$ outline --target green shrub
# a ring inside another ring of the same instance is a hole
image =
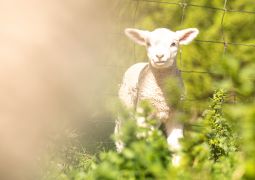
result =
[[[143,103],[137,112],[129,111],[124,111],[122,118],[123,125],[118,136],[114,140],[122,140],[125,145],[123,151],[119,153],[114,150],[106,152],[102,152],[97,156],[89,156],[81,152],[79,148],[75,148],[71,146],[55,157],[54,161],[49,165],[50,172],[46,171],[45,174],[49,174],[43,179],[81,179],[102,180],[142,179],[189,179],[203,179],[208,180],[213,179],[218,180],[227,179],[255,179],[255,104],[254,99],[255,87],[249,84],[255,84],[255,79],[246,79],[243,74],[251,76],[254,76],[254,62],[249,62],[243,64],[235,58],[227,57],[222,63],[217,65],[218,71],[224,77],[217,82],[217,87],[223,87],[227,90],[219,90],[215,91],[207,109],[194,121],[189,122],[192,117],[192,106],[186,107],[179,111],[186,125],[184,137],[181,141],[182,149],[179,153],[181,157],[181,161],[179,166],[173,166],[171,159],[172,152],[169,151],[165,136],[157,127],[157,119],[152,118],[153,110],[147,103]],[[138,126],[136,121],[144,120],[143,124]],[[233,101],[232,93],[236,94],[235,98]],[[62,153],[62,159],[56,159]],[[175,107],[181,108],[181,104]]]
[[[121,129],[121,133],[118,139],[122,140],[125,146],[122,152],[118,153],[115,151],[101,153],[99,158],[99,162],[92,170],[88,172],[88,179],[132,179],[166,179],[170,171],[171,163],[171,155],[165,138],[161,131],[156,128],[156,120],[151,118],[150,117],[151,108],[145,103],[141,112],[139,113],[129,113],[128,119],[126,119]],[[138,126],[136,122],[139,119],[143,119],[145,123],[142,126]]]
[[[204,111],[203,117],[198,120],[189,131],[185,133],[185,137],[182,141],[182,151],[181,155],[182,159],[180,166],[176,167],[172,166],[171,157],[171,153],[168,149],[166,140],[161,131],[156,128],[156,119],[149,119],[151,110],[148,106],[144,105],[142,113],[129,113],[129,117],[125,122],[122,129],[120,139],[124,142],[125,147],[121,153],[113,151],[102,153],[97,164],[88,172],[87,179],[168,179],[172,178],[177,179],[197,179],[200,177],[205,177],[208,179],[230,179],[236,167],[238,154],[234,135],[229,124],[222,114],[222,108],[226,95],[223,89],[215,92],[208,109]],[[136,120],[143,117],[146,122],[144,126],[137,126]]]

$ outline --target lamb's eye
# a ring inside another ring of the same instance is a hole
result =
[[[152,45],[151,44],[148,40],[146,43],[146,44],[148,47]]]
[[[170,45],[171,47],[176,46],[176,43],[174,42]]]

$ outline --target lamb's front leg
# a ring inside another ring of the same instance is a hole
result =
[[[175,154],[179,152],[177,151],[180,151],[181,147],[179,140],[179,139],[183,138],[183,125],[179,123],[177,123],[169,122],[165,124],[167,133],[167,141],[169,145],[170,150],[174,152],[172,159],[172,161],[173,165],[178,166],[180,162],[180,156],[177,154]]]

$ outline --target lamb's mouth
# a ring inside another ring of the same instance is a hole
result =
[[[156,64],[159,65],[163,65],[167,63],[167,61],[152,61]]]
[[[160,65],[166,64],[164,63],[166,62],[158,61],[160,62],[155,62],[155,64]]]

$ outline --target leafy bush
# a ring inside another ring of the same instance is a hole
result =
[[[255,79],[246,79],[243,74],[255,77],[254,74],[254,66],[253,62],[248,62],[244,65],[239,61],[232,57],[228,57],[218,65],[217,69],[224,77],[216,84],[227,90],[216,90],[207,109],[203,111],[200,117],[194,121],[185,121],[185,132],[184,137],[181,141],[182,145],[182,151],[178,152],[181,157],[181,162],[179,166],[173,166],[171,159],[172,152],[169,151],[165,136],[157,127],[157,120],[152,116],[153,110],[147,103],[143,103],[138,112],[126,111],[123,115],[123,124],[120,135],[114,140],[122,140],[125,145],[123,151],[119,153],[114,150],[106,152],[102,152],[97,156],[89,156],[71,146],[62,154],[69,157],[62,161],[57,161],[49,167],[59,169],[46,179],[129,179],[235,179],[255,179],[255,109],[254,99],[255,89],[250,83],[255,84]],[[183,119],[192,119],[192,108],[181,110]],[[232,96],[234,92],[236,95],[234,100]],[[144,123],[137,125],[136,121]],[[60,166],[63,168],[55,168]]]
[[[225,103],[226,94],[223,90],[217,90],[214,94],[210,105],[208,109],[204,111],[203,116],[197,120],[197,121],[186,134],[186,138],[183,139],[183,164],[182,168],[186,171],[180,172],[181,176],[185,175],[191,179],[204,176],[210,179],[231,179],[233,173],[236,167],[237,161],[236,157],[238,154],[237,143],[235,139],[236,135],[233,133],[229,123],[223,116],[222,112],[224,101]]]
[[[94,166],[88,173],[87,179],[166,179],[168,175],[171,165],[171,154],[168,148],[166,140],[161,131],[156,128],[156,120],[151,118],[150,117],[151,108],[148,105],[144,104],[142,111],[138,113],[128,113],[128,119],[126,119],[123,126],[121,130],[120,139],[124,142],[125,146],[122,152],[118,153],[114,151],[107,152],[100,154],[99,163]],[[138,126],[136,122],[142,120],[144,123]]]
[[[173,166],[171,160],[172,153],[169,151],[166,139],[162,132],[157,127],[157,120],[152,118],[151,113],[154,110],[145,102],[139,112],[127,112],[124,116],[125,122],[121,130],[120,136],[115,138],[122,140],[125,146],[122,152],[110,151],[100,153],[98,158],[93,160],[79,153],[71,151],[73,155],[68,167],[63,169],[59,179],[105,179],[109,180],[120,179],[167,179],[171,178],[180,179],[196,179],[204,176],[210,179],[220,178],[227,179],[231,177],[236,168],[238,155],[237,154],[236,142],[230,126],[222,114],[222,108],[225,98],[225,92],[221,90],[215,92],[210,107],[206,110],[201,118],[185,133],[185,137],[182,141],[182,152],[180,152],[182,159],[181,164],[177,167]],[[143,125],[137,125],[136,121],[143,121]]]

